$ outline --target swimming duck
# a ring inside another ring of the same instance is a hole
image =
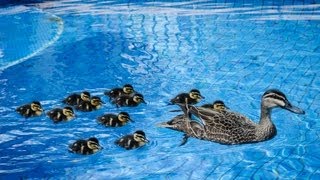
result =
[[[16,111],[26,118],[32,117],[35,116],[40,116],[42,114],[43,110],[41,105],[39,101],[34,101],[29,104],[26,104],[21,106],[17,108],[16,107]]]
[[[80,95],[75,93],[70,95],[66,98],[63,101],[63,103],[73,106],[78,105],[82,102],[85,101],[87,102],[90,101],[90,93],[86,91],[83,91]]]
[[[224,102],[220,100],[217,100],[215,101],[211,104],[203,104],[201,107],[212,109],[218,111],[222,111],[230,108],[227,107],[227,105],[226,107]]]
[[[100,117],[98,117],[98,121],[102,124],[106,125],[104,126],[119,127],[124,126],[130,119],[131,121],[129,114],[126,112],[120,112],[118,115],[114,114],[106,114]]]
[[[199,102],[200,102],[201,99],[205,99],[204,98],[201,94],[199,90],[195,89],[193,89],[188,93],[182,93],[177,95],[177,96],[170,100],[171,104],[175,104],[179,103],[184,104],[195,104]]]
[[[126,84],[121,88],[114,88],[109,91],[106,91],[104,94],[107,96],[109,96],[110,100],[113,99],[115,99],[119,97],[120,96],[124,95],[129,96],[133,95],[134,91],[135,93],[133,86],[130,84]]]
[[[144,132],[140,130],[138,130],[132,134],[126,135],[115,141],[115,145],[116,144],[128,150],[133,149],[140,147],[144,145],[149,141],[147,140]]]
[[[290,111],[297,114],[306,114],[303,110],[297,107],[293,106],[282,92],[276,89],[270,89],[264,93],[262,97],[261,108],[261,114],[259,123],[255,123],[246,117],[240,114],[228,110],[222,111],[216,111],[201,107],[197,107],[190,105],[179,104],[179,105],[185,113],[185,117],[186,117],[190,120],[187,114],[190,113],[194,115],[200,119],[205,131],[200,138],[201,139],[217,142],[223,144],[234,144],[253,143],[267,140],[272,138],[276,135],[277,131],[275,126],[271,120],[271,113],[273,108],[279,107]],[[188,136],[196,137],[191,133],[189,133],[190,129],[186,126],[183,118],[181,118],[176,120],[174,125],[165,124],[167,125],[162,127],[164,127],[176,129],[185,132]]]
[[[92,137],[87,140],[81,140],[83,139],[78,140],[75,142],[69,145],[69,151],[74,153],[86,155],[92,154],[97,152],[102,149],[102,148],[99,143],[98,139],[94,137]]]
[[[95,110],[97,110],[101,108],[102,104],[104,104],[104,103],[101,99],[100,97],[94,96],[93,96],[90,101],[83,101],[78,105],[76,107],[77,110],[85,112],[89,112]]]
[[[49,117],[51,119],[56,123],[63,121],[68,121],[74,118],[75,116],[73,109],[70,107],[64,107],[63,109],[59,108],[57,108],[53,109],[48,112],[47,113],[47,114]]]
[[[116,99],[111,103],[116,104],[117,107],[121,107],[125,106],[130,107],[135,107],[142,103],[146,104],[146,101],[145,103],[144,98],[142,94],[137,93],[130,97],[126,96],[121,96]]]

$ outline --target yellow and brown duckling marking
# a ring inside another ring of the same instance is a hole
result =
[[[103,93],[111,99],[109,100],[114,99],[115,99],[119,97],[124,95],[129,96],[134,95],[132,94],[136,92],[135,91],[132,85],[130,84],[126,84],[121,88],[114,88],[109,91],[105,91],[107,92]]]
[[[86,91],[84,91],[80,94],[76,94],[76,93],[70,95],[66,98],[63,101],[63,103],[73,106],[75,106],[81,104],[83,102],[89,102],[90,100],[90,93]]]
[[[100,97],[94,96],[93,96],[90,101],[84,101],[82,102],[77,106],[76,107],[77,110],[85,112],[89,112],[95,110],[97,110],[101,108],[102,104],[104,104],[104,103],[101,99]]]
[[[111,103],[116,104],[117,107],[124,107],[122,106],[131,107],[135,107],[142,103],[146,104],[146,101],[145,103],[144,98],[142,94],[137,93],[130,97],[126,96],[121,96],[116,99]]]
[[[21,106],[17,108],[16,109],[17,112],[26,118],[32,117],[35,116],[40,116],[42,114],[43,110],[40,102],[38,101],[34,101],[29,104],[26,104]]]
[[[93,154],[97,152],[102,149],[102,148],[99,143],[98,139],[94,137],[92,137],[87,140],[78,140],[75,142],[69,145],[69,151],[74,153],[86,155]]]
[[[140,147],[144,145],[148,142],[149,142],[144,132],[140,130],[138,130],[132,134],[126,135],[115,141],[115,144],[119,145],[119,146],[124,148],[128,150],[133,149]]]
[[[200,107],[202,107],[212,109],[218,111],[223,111],[229,109],[227,106],[226,107],[224,102],[220,100],[217,100],[212,103],[214,104],[205,104]]]
[[[177,96],[170,100],[171,104],[178,104],[176,103],[185,104],[192,104],[192,105],[197,103],[200,102],[201,99],[205,99],[204,98],[201,94],[199,90],[195,89],[193,89],[188,93],[182,93],[177,95]]]
[[[53,109],[48,112],[47,111],[47,116],[48,115],[50,119],[52,119],[54,123],[56,123],[64,121],[69,121],[76,117],[75,116],[73,109],[70,107],[64,107],[63,109],[59,108],[57,108]]]
[[[106,114],[100,117],[98,117],[98,122],[106,126],[115,127],[120,127],[125,125],[130,120],[132,121],[128,113],[126,112],[120,112],[118,115],[114,114]]]

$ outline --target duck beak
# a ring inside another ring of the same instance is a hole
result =
[[[144,140],[145,143],[149,143],[150,142],[146,137]]]
[[[142,102],[142,103],[147,104],[143,99]]]
[[[132,122],[136,122],[130,118],[128,120]]]
[[[281,107],[288,110],[294,113],[299,114],[305,114],[305,111],[300,108],[297,107],[292,105],[289,101],[287,101],[284,107]]]

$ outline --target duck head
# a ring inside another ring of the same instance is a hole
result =
[[[85,101],[90,101],[90,93],[86,91],[82,92],[80,95],[82,100]]]
[[[129,84],[125,84],[123,87],[123,92],[127,94],[130,94],[134,92],[133,86]]]
[[[305,111],[291,104],[287,98],[286,98],[285,94],[280,91],[276,89],[270,89],[265,92],[262,97],[262,108],[266,108],[269,110],[271,110],[273,108],[279,107],[290,111],[297,114],[305,114]]]
[[[199,90],[195,89],[192,89],[189,93],[190,98],[194,99],[198,101],[202,100],[200,99],[204,99],[206,98],[202,96]]]

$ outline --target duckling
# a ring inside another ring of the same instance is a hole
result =
[[[226,107],[224,102],[220,100],[217,100],[212,103],[214,104],[203,104],[201,107],[212,109],[218,111],[223,111],[229,109],[227,106]]]
[[[115,145],[116,144],[128,150],[133,149],[140,147],[144,145],[149,141],[147,140],[144,132],[140,130],[138,130],[132,134],[126,135],[115,141]]]
[[[97,152],[102,149],[102,148],[99,143],[98,139],[94,137],[92,137],[87,140],[81,140],[83,139],[78,140],[75,142],[69,145],[69,151],[74,153],[86,155],[93,154]]]
[[[227,110],[223,111],[217,111],[206,108],[200,107],[196,107],[191,105],[185,104],[178,104],[182,109],[186,115],[184,117],[189,119],[188,113],[192,114],[199,118],[204,127],[205,133],[199,138],[223,144],[233,144],[254,143],[263,141],[268,140],[274,137],[277,133],[276,128],[271,119],[272,109],[279,107],[290,111],[297,114],[305,114],[305,112],[301,109],[292,105],[287,98],[284,93],[276,89],[270,89],[265,92],[262,97],[261,104],[261,114],[259,123],[254,122],[245,116],[238,113]],[[180,122],[174,126],[171,125],[172,128],[180,127],[178,129],[191,136],[193,135],[189,133],[189,127],[185,126],[178,126],[180,124],[184,124]]]
[[[129,96],[133,95],[134,91],[135,93],[133,86],[130,84],[126,84],[121,88],[114,88],[109,91],[106,91],[104,94],[107,96],[109,96],[110,100],[113,99],[115,99],[123,95]]]
[[[106,126],[116,127],[120,127],[123,126],[130,120],[132,121],[128,113],[126,112],[121,112],[117,115],[113,114],[106,114],[100,117],[98,117],[98,121]]]
[[[199,90],[195,89],[193,89],[188,93],[182,93],[177,95],[177,96],[170,100],[171,103],[169,104],[174,104],[178,103],[185,104],[195,104],[199,102],[200,102],[201,99],[205,99],[204,98],[201,94]]]
[[[130,107],[135,107],[139,105],[141,103],[147,104],[146,103],[144,100],[144,98],[142,94],[136,93],[138,94],[135,94],[131,97],[125,96],[121,96],[116,99],[111,103],[116,104],[117,107],[121,107],[125,106]]]
[[[26,118],[27,118],[35,116],[40,116],[42,114],[43,110],[41,105],[39,101],[34,101],[29,104],[26,104],[21,106],[17,108],[16,109],[17,112]]]
[[[53,109],[48,112],[47,113],[47,114],[49,117],[50,118],[55,122],[53,123],[57,123],[63,121],[68,121],[74,118],[75,116],[73,109],[70,107],[64,107],[63,109],[59,108],[57,108]]]
[[[94,96],[93,96],[90,101],[83,101],[77,106],[76,107],[77,110],[85,112],[89,112],[95,110],[97,110],[101,108],[102,104],[104,104],[104,103],[101,99],[100,97]]]
[[[66,98],[63,101],[63,103],[73,106],[81,104],[81,102],[86,102],[90,101],[90,93],[86,91],[83,91],[80,95],[75,93],[70,95]]]

